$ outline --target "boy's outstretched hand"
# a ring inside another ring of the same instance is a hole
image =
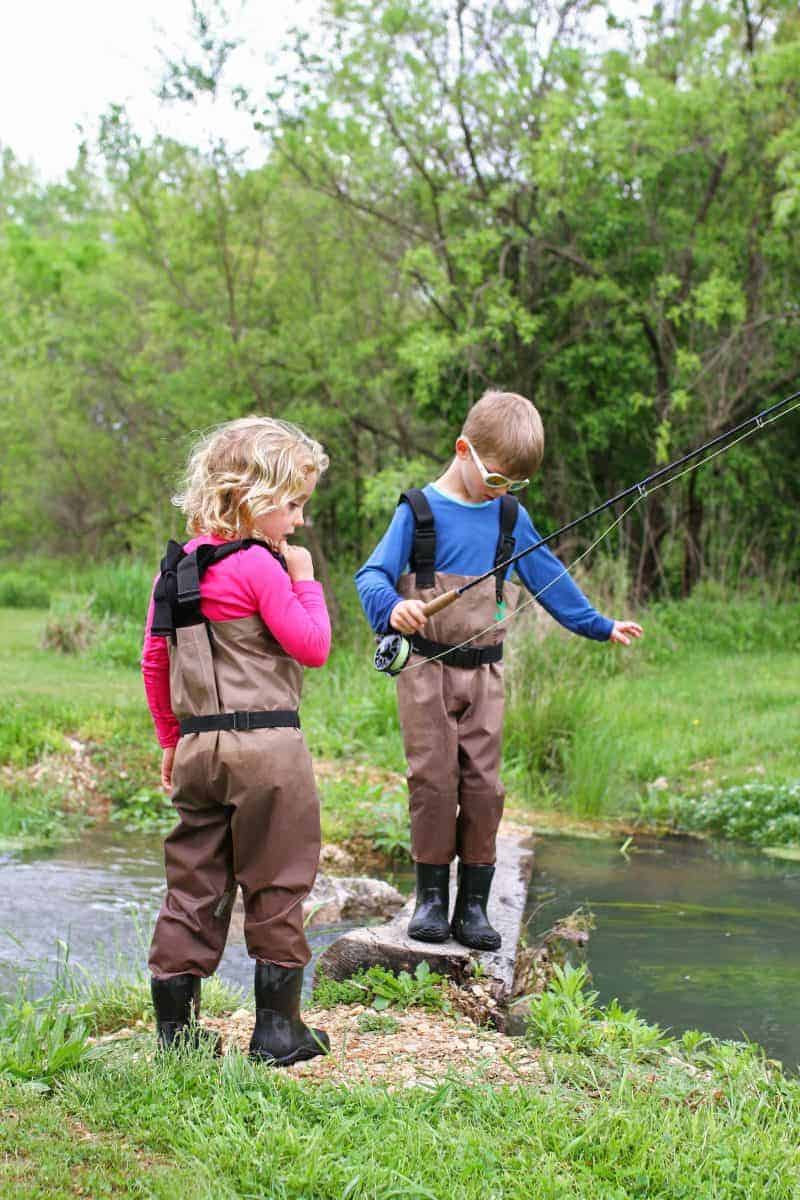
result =
[[[391,627],[401,633],[411,635],[422,630],[427,620],[423,610],[423,602],[415,599],[402,601],[395,606],[391,613],[389,620]]]
[[[632,639],[637,639],[643,635],[643,628],[637,623],[630,621],[615,621],[610,635],[608,640],[610,642],[622,645],[629,645]]]

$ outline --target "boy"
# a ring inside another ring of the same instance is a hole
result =
[[[528,515],[512,494],[524,488],[541,464],[545,440],[539,414],[530,401],[517,394],[489,391],[471,408],[455,445],[455,458],[441,477],[424,488],[404,492],[387,532],[355,578],[362,605],[375,633],[399,632],[410,637],[413,651],[408,667],[397,676],[399,712],[408,767],[412,848],[416,871],[416,908],[408,929],[409,937],[428,942],[443,942],[451,934],[464,945],[481,951],[498,949],[502,941],[485,912],[494,871],[496,834],[502,814],[504,793],[499,778],[504,697],[502,665],[503,616],[516,605],[519,589],[501,569],[426,622],[423,603],[486,572],[540,539]],[[601,617],[545,546],[516,563],[517,574],[531,593],[543,593],[540,602],[564,627],[583,636],[626,645],[643,633],[639,624]],[[448,923],[450,862],[459,857],[458,890],[452,921]],[[469,638],[469,647],[456,648]]]

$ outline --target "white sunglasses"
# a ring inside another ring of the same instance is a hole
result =
[[[518,492],[527,486],[530,482],[528,478],[520,480],[512,480],[498,472],[488,472],[468,438],[462,436],[462,439],[467,445],[476,466],[482,478],[484,485],[491,489],[505,487],[510,492]]]

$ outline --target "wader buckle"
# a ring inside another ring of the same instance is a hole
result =
[[[251,713],[248,711],[243,711],[239,710],[232,713],[233,722],[231,728],[235,731],[248,731],[252,729],[251,718]]]

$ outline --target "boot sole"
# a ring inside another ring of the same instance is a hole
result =
[[[290,1066],[296,1063],[309,1060],[320,1055],[326,1055],[328,1051],[316,1047],[312,1049],[299,1050],[281,1058],[277,1058],[250,1051],[248,1056],[251,1061],[267,1066],[280,1068]]]
[[[468,948],[484,951],[494,951],[500,949],[502,945],[502,939],[499,935],[497,939],[475,939],[471,941],[460,935],[454,929],[450,929],[450,933],[454,940]]]
[[[444,931],[435,930],[431,931],[421,929],[413,932],[408,928],[407,935],[410,939],[427,943],[438,944],[447,941],[450,936],[450,930],[446,928]]]

